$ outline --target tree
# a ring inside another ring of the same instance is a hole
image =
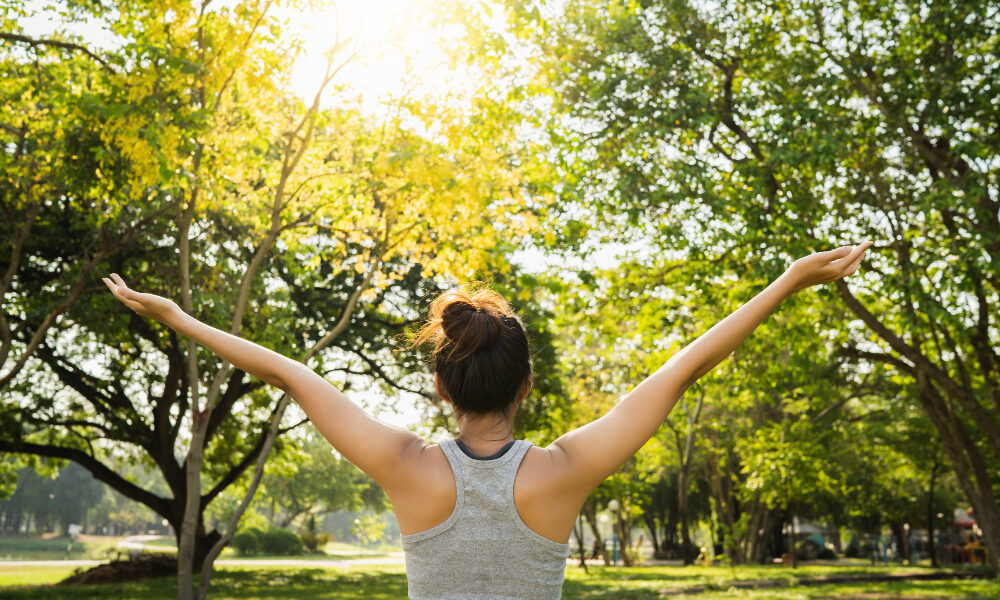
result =
[[[9,114],[40,117],[3,124],[5,140],[4,219],[4,320],[5,384],[0,451],[73,460],[124,495],[151,508],[171,524],[178,537],[179,598],[205,597],[213,560],[228,541],[255,492],[272,445],[302,420],[283,419],[289,401],[158,325],[122,311],[101,287],[94,274],[121,271],[134,286],[177,298],[183,308],[203,320],[303,360],[345,387],[379,387],[425,393],[418,355],[395,352],[398,336],[418,317],[421,306],[442,286],[471,276],[485,265],[504,262],[491,254],[500,239],[515,241],[524,225],[506,219],[511,203],[505,182],[513,168],[485,147],[419,135],[417,130],[458,131],[462,128],[426,107],[401,104],[385,122],[373,122],[349,106],[321,108],[323,94],[355,49],[347,39],[332,40],[328,66],[314,97],[305,103],[282,88],[297,46],[274,18],[272,3],[250,1],[224,6],[176,1],[168,5],[74,6],[67,15],[106,20],[120,43],[107,50],[90,50],[77,38],[36,39],[18,32],[0,37],[16,49],[3,56],[11,74],[3,84],[21,104]],[[208,526],[203,513],[225,490],[249,475],[245,494],[221,531]],[[112,468],[125,461],[160,471],[169,491],[160,494]],[[196,592],[193,572],[201,567],[201,580]]]
[[[1000,550],[1000,507],[996,474],[1000,455],[1000,365],[996,319],[1000,297],[997,264],[1000,242],[1000,190],[997,186],[997,104],[996,8],[982,1],[952,4],[795,2],[723,4],[710,9],[682,0],[660,3],[578,1],[540,11],[509,2],[506,39],[494,29],[475,35],[486,42],[514,39],[537,67],[535,79],[517,88],[516,97],[551,102],[553,117],[533,121],[562,160],[565,218],[621,239],[648,239],[658,252],[692,260],[723,259],[767,275],[808,250],[871,238],[876,241],[866,276],[831,286],[861,327],[851,325],[844,352],[859,362],[885,364],[914,381],[920,406],[937,431],[950,463],[985,535],[994,571]],[[491,64],[500,64],[505,45],[485,44]]]
[[[282,460],[270,460],[261,483],[269,508],[272,527],[287,529],[297,520],[315,522],[315,517],[340,510],[357,511],[364,507],[380,513],[387,508],[387,499],[381,489],[366,475],[353,465],[335,453],[324,439],[309,426],[307,434],[296,438],[297,452],[285,452]]]

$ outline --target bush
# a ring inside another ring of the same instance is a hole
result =
[[[250,529],[239,532],[234,535],[231,544],[240,556],[248,556],[260,553],[261,549],[261,541],[257,528],[250,528]]]
[[[310,552],[317,552],[322,550],[330,540],[330,535],[322,532],[316,533],[307,531],[301,534],[301,539],[306,548]]]
[[[279,529],[272,529],[263,534],[261,541],[261,546],[264,553],[272,555],[292,555],[301,554],[303,550],[303,542],[295,533],[287,530]]]
[[[837,557],[834,551],[828,547],[824,547],[818,552],[817,558],[823,560],[835,560]]]

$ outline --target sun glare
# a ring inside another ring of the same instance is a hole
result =
[[[462,98],[473,88],[474,78],[469,72],[455,67],[441,43],[459,34],[457,26],[444,26],[432,21],[440,7],[461,5],[457,0],[329,0],[325,2],[310,2],[312,7],[294,10],[287,7],[272,8],[271,15],[287,24],[289,33],[301,39],[304,46],[291,75],[291,91],[304,99],[314,99],[326,67],[325,55],[338,39],[357,42],[357,56],[344,65],[323,95],[323,104],[327,106],[360,98],[361,109],[368,114],[383,112],[391,99],[403,96],[453,101]],[[28,35],[47,37],[58,31],[79,35],[93,49],[114,48],[120,41],[99,21],[65,22],[58,14],[58,4],[49,0],[37,0],[32,3],[36,10],[18,23]],[[348,56],[350,49],[344,49],[336,58],[338,63]],[[233,0],[216,1],[213,6],[232,4]]]
[[[351,0],[331,3],[314,10],[296,12],[286,11],[280,14],[303,39],[304,49],[296,64],[291,81],[294,92],[304,98],[314,98],[327,65],[326,51],[339,40],[351,39],[357,44],[358,56],[346,63],[332,84],[351,97],[359,98],[364,112],[381,112],[392,99],[402,97],[419,97],[453,98],[466,92],[471,83],[468,74],[455,70],[441,43],[457,33],[455,28],[442,27],[431,22],[431,16],[443,0]],[[330,104],[344,99],[341,93],[324,93],[324,104]],[[334,60],[338,64],[348,57],[350,50],[345,48]]]

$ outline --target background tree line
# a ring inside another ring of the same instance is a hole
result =
[[[578,309],[594,317],[584,325],[570,312],[578,358],[572,369],[591,389],[571,388],[571,397],[619,395],[660,363],[678,343],[690,339],[780,273],[791,260],[812,251],[871,238],[876,243],[864,275],[790,302],[723,368],[688,395],[663,434],[674,451],[680,513],[691,467],[704,469],[714,515],[734,560],[761,556],[760,536],[805,510],[873,532],[882,524],[898,529],[904,514],[916,518],[919,488],[929,497],[946,472],[976,515],[995,570],[1000,546],[1000,394],[1000,310],[1000,203],[997,39],[1000,11],[990,3],[727,2],[709,5],[684,1],[575,2],[503,2],[455,8],[450,17],[466,24],[466,56],[494,82],[495,113],[529,132],[517,149],[524,162],[535,164],[530,185],[545,208],[545,228],[537,242],[568,257],[562,279],[575,278],[580,291]],[[612,265],[605,274],[579,267],[581,254]],[[924,522],[933,504],[925,501]]]

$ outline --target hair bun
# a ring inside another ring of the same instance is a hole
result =
[[[433,341],[435,368],[444,396],[454,404],[456,411],[486,414],[508,410],[517,399],[525,397],[531,381],[531,363],[527,337],[523,324],[506,301],[497,293],[484,285],[454,289],[444,293],[431,302],[428,320],[415,335],[414,346]]]
[[[464,299],[456,299],[443,307],[441,314],[441,324],[444,335],[453,346],[452,352],[461,356],[470,354],[497,341],[502,331],[503,325],[500,315],[486,307],[481,307]]]

